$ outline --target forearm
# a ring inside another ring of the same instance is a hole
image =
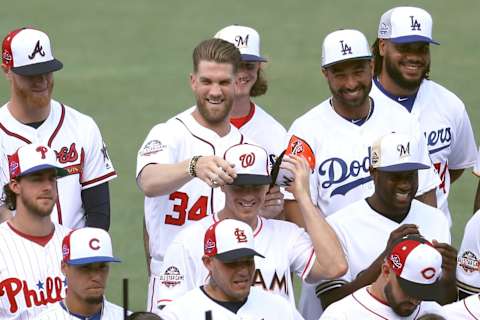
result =
[[[174,164],[150,164],[145,166],[138,177],[138,184],[140,188],[148,197],[152,197],[169,194],[174,191],[177,190],[192,179],[187,170],[190,159]]]
[[[293,223],[294,223],[300,227],[305,228],[305,223],[299,208],[296,200],[285,200],[284,205],[284,210],[283,208],[282,214],[285,218],[285,220],[289,221]]]
[[[306,230],[310,237],[316,254],[316,261],[314,266],[309,275],[309,280],[316,281],[323,279],[333,279],[341,276],[347,271],[347,264],[344,253],[336,234],[324,218],[322,213],[313,204],[308,194],[304,194],[297,197],[298,206],[306,226]]]
[[[440,283],[442,288],[441,293],[440,299],[437,302],[442,305],[448,304],[457,301],[458,296],[458,292],[455,280],[445,279],[442,281],[441,279]]]

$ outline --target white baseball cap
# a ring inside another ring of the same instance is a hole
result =
[[[322,51],[322,61],[321,63],[323,69],[334,64],[348,60],[357,59],[372,59],[372,56],[369,44],[364,34],[357,30],[349,29],[345,29],[343,30],[338,30],[331,33],[326,36],[323,42]]]
[[[110,236],[107,231],[99,228],[86,227],[74,230],[64,237],[62,247],[63,261],[70,265],[81,265],[102,262],[121,262],[118,258],[114,257],[112,251],[112,244]]]
[[[422,155],[420,142],[409,135],[405,134],[392,132],[381,137],[372,145],[370,159],[372,167],[381,171],[392,172],[408,171],[422,169],[427,169],[431,166],[422,162]]]
[[[251,144],[239,144],[233,146],[226,150],[224,157],[225,160],[233,164],[237,175],[232,184],[235,185],[268,185],[272,183],[272,179],[269,170],[269,159],[267,151],[259,146]]]
[[[431,15],[423,9],[415,7],[396,7],[385,12],[381,17],[378,30],[378,39],[388,39],[395,43],[428,42],[427,43],[439,44],[438,42],[432,39],[432,24],[433,24]]]
[[[57,164],[55,152],[47,146],[34,143],[36,144],[27,144],[21,147],[12,155],[8,155],[10,179],[14,179],[18,177],[29,175],[37,172],[49,169],[56,169],[57,176],[62,177],[68,175],[68,171],[64,169]]]
[[[264,258],[264,256],[258,253],[254,248],[254,242],[253,231],[249,225],[241,221],[233,219],[224,219],[214,224],[207,229],[204,239],[204,254],[210,257],[214,257],[226,263],[235,261],[245,257],[258,256]]]
[[[53,57],[50,41],[49,37],[44,32],[29,28],[22,28],[11,31],[4,39],[2,45],[2,61],[3,65],[10,67],[13,72],[22,75],[35,75],[48,73],[62,69],[63,65],[61,62]]]
[[[239,50],[241,54],[241,61],[255,61],[266,62],[267,60],[260,55],[260,38],[258,32],[254,29],[249,27],[236,25],[231,25],[222,29],[215,34],[214,38],[222,39],[231,43],[235,45]]]
[[[408,296],[428,301],[432,301],[436,299],[441,291],[439,284],[439,279],[442,273],[441,264],[442,266],[442,255],[434,248],[430,242],[418,235],[408,235],[399,240],[393,247],[387,258],[387,262],[397,277],[399,284],[402,289]]]

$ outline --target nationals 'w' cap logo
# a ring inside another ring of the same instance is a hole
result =
[[[237,175],[232,184],[237,185],[269,185],[271,182],[269,157],[265,149],[259,146],[251,144],[239,144],[228,148],[224,155],[224,159],[233,165]]]

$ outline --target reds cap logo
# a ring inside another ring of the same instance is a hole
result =
[[[434,268],[430,267],[427,268],[421,271],[422,276],[426,279],[428,280],[432,279],[435,275],[436,274],[436,270]]]

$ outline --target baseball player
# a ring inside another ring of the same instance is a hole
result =
[[[422,9],[414,7],[396,7],[383,14],[380,20],[377,39],[373,46],[373,52],[375,63],[375,76],[371,96],[375,99],[380,96],[386,97],[395,103],[402,106],[412,114],[420,123],[420,127],[426,138],[430,156],[441,180],[436,192],[437,200],[437,206],[442,209],[451,223],[451,219],[447,201],[451,183],[458,179],[466,168],[473,167],[476,155],[476,145],[470,121],[463,102],[454,94],[434,81],[429,80],[430,62],[430,44],[438,44],[432,37],[432,19],[429,13]]]
[[[147,312],[142,311],[138,312],[135,312],[129,315],[127,319],[128,320],[162,320],[162,318],[156,314],[151,312]]]
[[[448,303],[456,299],[455,263],[456,259],[456,250],[448,245],[451,240],[448,221],[441,210],[424,204],[414,199],[418,185],[418,170],[424,170],[429,167],[422,162],[422,146],[411,136],[398,133],[390,133],[379,139],[372,147],[370,162],[372,166],[371,173],[375,188],[374,194],[368,198],[355,202],[330,216],[327,219],[339,238],[347,258],[349,269],[345,275],[339,279],[323,283],[317,287],[317,294],[320,298],[324,307],[371,283],[378,276],[382,263],[391,247],[391,243],[406,235],[419,233],[432,242],[436,249],[440,251],[444,257],[443,266],[443,275],[441,283],[442,295],[438,302]]]
[[[233,183],[222,187],[225,194],[225,208],[216,214],[205,218],[180,232],[167,249],[158,287],[161,306],[180,297],[188,291],[204,284],[208,277],[208,269],[199,263],[203,254],[202,244],[198,242],[198,234],[204,233],[212,224],[224,219],[235,219],[247,223],[254,231],[256,250],[264,252],[265,259],[257,260],[253,283],[255,287],[272,292],[288,299],[294,307],[295,301],[291,274],[296,273],[303,281],[316,282],[326,278],[332,278],[336,274],[343,274],[347,268],[342,251],[334,233],[313,205],[309,195],[309,183],[310,169],[304,160],[298,157],[286,158],[282,166],[295,174],[295,181],[287,190],[292,191],[298,200],[307,225],[306,231],[291,222],[262,218],[260,213],[271,179],[269,172],[269,158],[265,149],[251,144],[242,144],[231,147],[225,154],[225,160],[235,165],[237,176]]]
[[[346,319],[417,319],[424,314],[433,313],[443,315],[441,306],[432,301],[438,296],[441,289],[440,278],[442,271],[442,256],[430,242],[417,235],[411,235],[399,239],[393,245],[381,265],[380,274],[372,284],[359,289],[343,299],[329,306],[322,315],[321,320]]]
[[[474,201],[474,213],[478,211],[480,208],[480,180],[478,181],[476,193]],[[475,164],[473,171],[473,173],[476,177],[480,177],[480,149],[479,152],[478,151],[477,156]]]
[[[233,102],[235,77],[240,58],[239,50],[232,44],[220,39],[211,39],[201,42],[195,49],[193,55],[193,72],[190,77],[191,86],[196,98],[196,106],[172,118],[165,123],[158,124],[149,133],[138,153],[137,162],[137,182],[140,188],[145,194],[145,220],[146,230],[149,237],[147,248],[151,257],[149,264],[151,274],[149,283],[148,312],[157,301],[156,293],[153,289],[158,278],[166,248],[177,233],[185,227],[222,208],[224,204],[224,195],[218,186],[232,182],[235,176],[235,172],[231,165],[221,157],[230,146],[243,142],[243,135],[229,123],[229,117]]]
[[[124,318],[124,312],[123,308],[107,301],[104,296],[109,272],[109,263],[121,261],[113,256],[111,239],[108,233],[104,229],[85,227],[71,232],[63,239],[62,246],[62,250],[63,258],[61,262],[61,269],[65,277],[68,284],[68,288],[65,299],[51,305],[41,314],[35,319],[42,320],[62,320],[81,319],[116,320]]]
[[[4,39],[2,45],[2,69],[10,83],[10,100],[0,110],[0,147],[5,155],[11,155],[23,144],[40,143],[54,150],[58,165],[66,169],[70,175],[59,181],[59,196],[52,216],[52,220],[68,227],[77,228],[86,225],[108,229],[110,224],[110,206],[108,181],[117,177],[99,130],[93,119],[59,102],[52,99],[53,73],[63,67],[62,63],[53,56],[49,38],[44,32],[29,28],[22,28],[10,32]],[[3,170],[7,171],[6,161],[0,166]]]
[[[474,294],[463,299],[459,301],[443,306],[443,312],[448,316],[447,320],[476,320],[480,319],[480,298],[479,294]]]
[[[376,139],[392,131],[411,133],[424,140],[416,120],[406,111],[391,102],[386,97],[371,99],[368,96],[372,83],[373,69],[369,45],[364,35],[358,31],[349,29],[332,32],[324,39],[322,53],[322,71],[328,83],[332,96],[294,121],[288,133],[288,137],[295,136],[305,141],[312,149],[315,155],[315,168],[311,177],[310,187],[313,203],[327,216],[351,203],[371,195],[374,189],[373,183],[369,173],[371,146]],[[433,168],[420,173],[417,196],[431,204],[435,203],[435,190],[438,180]],[[314,288],[304,285],[299,306],[304,318],[318,320],[321,310],[317,299],[314,294]],[[302,226],[305,224],[299,216],[296,201],[286,193],[285,210],[287,218]],[[425,141],[424,141],[423,162],[430,163]]]
[[[477,211],[466,224],[462,241],[458,254],[456,274],[457,276],[457,284],[459,291],[459,297],[464,298],[471,295],[480,293],[480,237],[479,233],[480,227],[480,211]]]
[[[208,283],[190,291],[165,307],[161,314],[168,319],[262,319],[266,320],[289,319],[294,319],[295,308],[281,297],[251,286],[255,271],[255,263],[254,256],[263,257],[263,255],[257,252],[257,248],[254,244],[254,233],[248,224],[234,219],[225,219],[209,227],[204,236],[204,254],[201,260],[208,271],[209,278]]]
[[[60,269],[62,239],[71,230],[52,221],[50,217],[57,198],[57,178],[68,175],[68,172],[59,166],[56,160],[55,153],[48,146],[39,144],[29,144],[19,148],[16,152],[9,157],[9,170],[10,182],[4,186],[5,202],[11,210],[16,210],[16,214],[0,225],[0,319],[24,320],[33,319],[48,305],[61,300],[65,294],[65,279]]]
[[[262,108],[253,102],[251,98],[260,96],[265,94],[268,88],[268,84],[264,73],[263,64],[268,61],[260,55],[260,37],[258,33],[255,29],[249,27],[236,25],[230,25],[217,32],[214,37],[222,39],[235,45],[239,50],[241,54],[241,61],[235,83],[235,94],[230,121],[233,125],[239,129],[242,134],[267,150],[271,166],[284,149],[283,138],[286,134],[285,128],[275,119]],[[276,217],[283,209],[283,195],[278,186],[274,185],[269,189],[266,197],[265,206],[262,210],[262,215],[266,217]],[[268,134],[264,134],[267,127],[268,129]]]

